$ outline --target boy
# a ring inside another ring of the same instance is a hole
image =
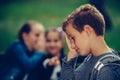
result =
[[[76,10],[70,15],[68,17],[64,22],[63,25],[63,30],[65,31],[66,35],[66,39],[68,46],[69,50],[68,55],[67,57],[63,59],[62,69],[61,74],[61,80],[120,80],[120,66],[114,65],[110,65],[110,66],[106,63],[110,61],[111,63],[115,61],[119,61],[120,59],[114,52],[114,51],[109,48],[106,43],[104,39],[105,27],[105,22],[103,17],[101,14],[95,7],[88,4],[82,6]],[[79,67],[75,69],[75,64],[77,60],[78,52],[81,56],[85,56],[88,55],[84,61]],[[95,72],[96,70],[94,69],[97,65],[98,69],[97,67],[97,72]],[[103,62],[104,60],[104,63],[108,65],[109,66],[104,66]],[[110,56],[114,57],[113,60]],[[99,61],[101,60],[102,62]],[[107,58],[106,56],[107,54]]]

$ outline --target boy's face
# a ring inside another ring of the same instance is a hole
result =
[[[75,49],[80,55],[84,56],[88,54],[90,50],[90,43],[89,45],[90,41],[88,35],[86,32],[87,31],[82,30],[84,31],[80,32],[74,28],[73,29],[73,25],[71,24],[69,24],[66,28],[66,32],[67,36],[71,43],[71,48]]]

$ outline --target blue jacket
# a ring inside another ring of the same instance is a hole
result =
[[[25,44],[21,41],[15,41],[7,50],[5,56],[2,66],[0,66],[0,79],[3,80],[22,80],[24,78],[25,74],[29,73],[35,66],[36,68],[36,66],[43,57],[44,55],[44,53],[42,52],[29,51]]]

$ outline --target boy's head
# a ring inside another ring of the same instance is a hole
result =
[[[103,17],[101,13],[93,6],[89,4],[84,4],[86,5],[81,6],[69,15],[65,21],[63,23],[63,30],[66,32],[67,36],[70,40],[72,44],[71,43],[72,48],[76,49],[79,53],[80,52],[81,55],[87,55],[88,52],[89,54],[90,50],[90,49],[92,45],[92,41],[94,41],[94,39],[98,37],[102,37],[104,36],[105,26],[105,22]]]
[[[44,28],[40,23],[33,21],[29,21],[23,25],[19,31],[18,36],[19,40],[23,41],[26,45],[27,45],[28,49],[34,50],[36,47],[37,44],[38,46],[39,41],[43,39],[44,39]]]

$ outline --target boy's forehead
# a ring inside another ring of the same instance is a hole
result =
[[[68,28],[66,28],[65,34],[68,36],[69,35],[70,35]]]
[[[71,35],[74,31],[73,25],[72,24],[68,24],[66,27],[66,31],[65,32],[67,35]]]

